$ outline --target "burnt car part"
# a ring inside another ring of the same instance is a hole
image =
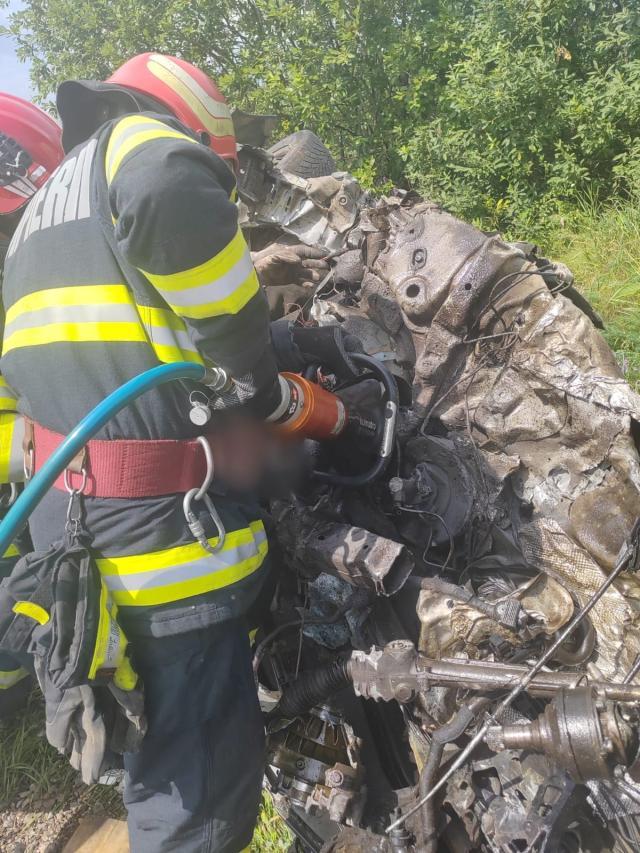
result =
[[[640,685],[591,680],[585,672],[538,672],[532,675],[529,667],[479,661],[451,659],[429,660],[418,652],[410,641],[393,641],[383,649],[372,649],[369,653],[354,651],[348,659],[334,661],[326,667],[307,672],[287,687],[273,714],[287,716],[302,714],[340,689],[352,684],[357,695],[377,701],[407,703],[412,702],[417,696],[433,687],[450,687],[493,694],[528,681],[523,689],[536,698],[552,698],[559,692],[588,688],[604,699],[628,703],[640,703]]]
[[[531,723],[489,727],[485,742],[495,753],[505,749],[533,750],[547,754],[557,766],[564,768],[576,782],[584,782],[588,780],[613,778],[614,770],[617,765],[630,766],[637,753],[638,715],[636,706],[602,700],[595,687],[581,687],[570,690],[561,689],[538,718]]]
[[[247,167],[240,216],[253,250],[275,241],[325,247],[331,271],[319,286],[300,286],[287,305],[271,298],[272,310],[295,311],[298,323],[340,327],[393,374],[401,393],[390,465],[370,485],[351,487],[310,478],[271,508],[282,567],[255,668],[270,709],[281,706],[268,722],[274,746],[284,730],[314,730],[319,705],[337,707],[362,742],[359,783],[365,804],[355,826],[330,820],[325,796],[308,808],[293,802],[284,784],[279,798],[305,853],[438,850],[442,853],[629,853],[640,848],[640,795],[634,751],[640,658],[640,583],[633,558],[598,597],[634,527],[640,493],[640,397],[628,386],[618,361],[594,326],[601,325],[565,267],[459,221],[436,205],[399,190],[373,203],[348,175],[292,175],[267,152],[247,149],[240,154]],[[377,428],[309,449],[308,468],[348,476],[370,467],[381,432]],[[338,389],[348,410],[353,400],[367,404],[367,381],[381,393],[366,367],[360,385]],[[486,739],[472,742],[487,723],[490,744],[503,729],[512,747],[492,754]],[[315,364],[301,367],[306,379],[327,379]],[[618,749],[609,733],[617,719],[622,731]],[[582,747],[585,743],[599,751],[590,767]],[[273,764],[266,773],[273,789],[281,772]],[[565,769],[580,777],[610,775],[584,783],[574,781]],[[308,742],[292,737],[288,743],[308,752]],[[501,711],[501,700],[517,689],[513,703]]]
[[[389,595],[400,589],[413,569],[414,561],[405,545],[356,526],[315,518],[313,513],[304,508],[293,507],[278,517],[280,539],[287,548],[292,562],[306,572],[325,572],[336,575],[354,586]]]
[[[298,717],[287,725],[277,725],[269,730],[267,762],[276,774],[271,784],[276,793],[287,794],[292,802],[308,813],[327,812],[331,820],[349,825],[357,825],[363,809],[366,791],[364,787],[360,755],[360,744],[352,729],[345,721],[340,711],[327,704],[323,704],[304,717]]]
[[[439,781],[420,800],[412,809],[388,827],[388,831],[403,823],[410,815],[424,806],[466,760],[478,744],[484,740],[493,721],[498,720],[522,691],[528,689],[545,664],[552,658],[554,653],[566,640],[605,594],[607,590],[624,571],[630,568],[634,571],[638,571],[640,559],[640,520],[636,520],[629,540],[621,550],[617,564],[612,572],[575,616],[554,642],[532,667],[524,672],[510,692],[498,705],[494,712],[479,728]],[[607,698],[617,698],[614,688],[614,694],[609,694]],[[638,700],[632,694],[628,701]],[[630,684],[623,687],[629,690]]]

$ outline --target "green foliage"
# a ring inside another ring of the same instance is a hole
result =
[[[216,76],[232,102],[246,109],[274,112],[283,116],[283,132],[308,126],[323,138],[343,166],[353,171],[366,186],[382,190],[393,184],[412,186],[466,218],[522,236],[547,234],[585,191],[601,201],[640,189],[640,0],[272,0],[25,0],[22,11],[13,14],[11,28],[18,38],[22,55],[32,60],[34,81],[41,99],[47,99],[61,80],[70,77],[103,77],[130,55],[149,49],[182,55]]]
[[[579,288],[602,316],[606,326],[605,336],[623,366],[628,380],[635,390],[640,391],[640,313],[637,308],[640,303],[640,197],[632,197],[628,201],[611,203],[603,208],[591,198],[581,200],[568,221],[552,235],[543,249],[546,256],[561,258],[573,270]]]

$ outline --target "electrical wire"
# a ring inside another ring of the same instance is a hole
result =
[[[260,665],[268,647],[280,634],[291,628],[306,627],[316,625],[329,625],[337,622],[353,607],[355,594],[348,598],[346,602],[338,608],[336,612],[330,617],[314,617],[308,618],[303,611],[298,618],[282,624],[278,626],[267,635],[256,647],[253,659],[253,667],[254,673],[257,673]]]
[[[433,531],[430,532],[430,539],[423,553],[423,562],[436,568],[443,572],[445,572],[449,566],[454,554],[454,539],[448,526],[442,516],[437,513],[418,508],[413,508],[402,505],[398,505],[398,509],[403,512],[414,513],[421,516],[426,515],[437,519],[443,527],[449,539],[449,551],[443,565],[437,564],[425,559],[424,555],[430,548],[433,538]]]

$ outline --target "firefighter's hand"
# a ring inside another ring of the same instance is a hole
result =
[[[220,420],[213,431],[211,444],[216,478],[229,488],[241,492],[251,491],[257,487],[269,465],[274,449],[274,438],[272,430],[263,422],[239,413],[229,413],[226,418]]]
[[[253,253],[252,257],[260,283],[266,288],[276,286],[295,284],[302,282],[318,282],[322,280],[329,270],[326,250],[311,247],[304,245],[290,246],[279,244],[274,244],[259,252]]]

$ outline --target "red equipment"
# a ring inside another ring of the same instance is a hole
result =
[[[66,476],[61,475],[55,483],[55,488],[64,491],[67,487],[80,488],[86,496],[132,499],[182,493],[201,486],[207,473],[207,460],[198,439],[184,440],[107,440],[93,439],[87,443],[80,457],[71,464]],[[28,420],[25,459],[26,469],[39,470],[66,437]],[[86,470],[86,476],[75,471]]]
[[[0,216],[12,214],[20,210],[46,181],[64,157],[61,142],[61,129],[53,119],[38,107],[16,96],[0,91]]]
[[[110,84],[116,84],[152,97],[168,108],[175,117],[200,136],[202,141],[221,157],[238,165],[235,137],[231,113],[224,97],[215,84],[203,71],[182,59],[154,53],[144,53],[134,57],[121,66],[106,82]]]
[[[297,374],[291,373],[281,373],[281,378],[285,380],[288,391],[282,383],[284,412],[273,421],[280,432],[287,435],[313,439],[320,441],[337,438],[347,426],[347,413],[343,402],[338,396]]]

